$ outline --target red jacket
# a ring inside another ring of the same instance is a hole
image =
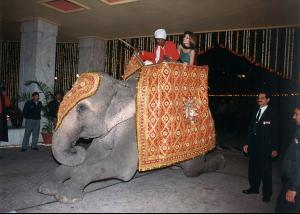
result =
[[[10,105],[10,102],[8,97],[6,96],[4,96],[5,104],[4,104],[7,109]],[[2,114],[2,100],[0,96],[0,114]]]
[[[180,57],[177,49],[175,43],[174,43],[170,41],[166,41],[164,47],[156,46],[154,53],[150,52],[146,52],[144,51],[141,53],[139,55],[143,61],[148,60],[154,63],[161,63],[164,59],[165,56],[170,57],[172,60],[177,61],[179,58]],[[160,48],[160,56],[158,62],[155,61],[156,57],[156,53],[158,48]]]

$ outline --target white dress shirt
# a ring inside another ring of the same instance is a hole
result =
[[[161,47],[159,46],[158,46],[156,52],[156,56],[155,61],[157,64],[160,58],[161,51]]]
[[[260,107],[261,111],[261,112],[258,122],[260,120],[263,114],[266,110],[268,107],[268,105],[267,105],[263,107]],[[259,110],[256,115],[257,118],[259,112]]]

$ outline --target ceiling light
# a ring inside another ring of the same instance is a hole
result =
[[[76,12],[84,10],[90,9],[90,8],[73,0],[41,0],[43,1],[39,1],[38,3],[43,5],[47,7],[63,13],[67,13]]]

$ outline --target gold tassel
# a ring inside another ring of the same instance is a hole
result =
[[[254,33],[255,34],[254,37],[254,52],[253,59],[255,63],[256,61],[256,57],[257,53],[256,55],[257,49],[257,30],[255,30]]]
[[[291,30],[289,27],[288,32],[288,40],[287,55],[287,78],[290,78],[290,71],[291,73],[290,68],[290,53],[291,45],[290,47],[291,41],[290,43],[291,39]]]
[[[228,32],[226,30],[225,35],[225,48],[228,48],[228,44],[227,46],[228,42]]]
[[[262,51],[261,60],[263,67],[265,65],[264,61],[265,57],[265,30],[263,30],[262,45]]]
[[[243,49],[242,54],[245,55],[245,29],[243,32],[243,38],[242,49],[242,51]]]
[[[207,51],[207,42],[208,38],[207,37],[207,32],[205,35],[205,51]]]
[[[293,72],[294,56],[294,48],[295,32],[295,28],[292,28],[292,32],[291,47],[291,66],[290,68],[291,72],[290,79],[294,79],[293,76]]]
[[[285,37],[284,52],[284,59],[283,72],[283,76],[286,77],[286,67],[287,61],[286,63],[287,59],[287,41],[288,33],[286,28],[285,30]]]
[[[239,53],[239,31],[237,31],[237,39],[236,52]]]
[[[278,72],[277,65],[278,67],[278,54],[279,46],[278,48],[279,44],[279,29],[276,29],[276,43],[275,58],[275,72]]]

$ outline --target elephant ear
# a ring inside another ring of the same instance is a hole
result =
[[[119,90],[119,91],[115,93],[108,108],[106,112],[105,118],[105,122],[108,130],[110,130],[117,125],[135,116],[136,111],[135,100],[132,96],[128,96],[128,92],[126,95],[123,90]]]

